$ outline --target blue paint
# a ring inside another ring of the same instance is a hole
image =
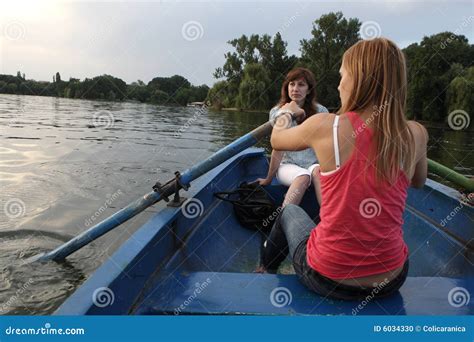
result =
[[[157,192],[150,192],[108,218],[90,228],[71,240],[48,253],[32,257],[29,261],[32,262],[37,260],[44,261],[53,260],[58,261],[62,260],[79,249],[115,228],[157,202],[163,199]],[[247,148],[252,146],[261,138],[267,135],[271,132],[271,127],[270,123],[266,123],[231,143],[200,163],[185,171],[180,178],[181,185],[186,189],[189,187],[191,182],[207,172],[220,165],[227,160]],[[171,195],[165,193],[164,197]]]
[[[234,216],[231,204],[214,199],[213,193],[234,188],[242,181],[254,180],[267,174],[268,162],[261,150],[248,149],[197,179],[189,195],[202,203],[204,211],[195,218],[186,218],[180,208],[165,208],[142,227],[106,262],[57,310],[56,314],[63,315],[92,314],[96,315],[119,314],[194,314],[351,315],[355,313],[359,315],[377,314],[408,315],[462,315],[473,314],[474,282],[474,252],[462,242],[474,238],[474,228],[472,224],[473,208],[465,206],[456,214],[456,225],[439,228],[439,217],[431,210],[451,211],[456,202],[456,193],[430,181],[423,189],[410,190],[405,213],[404,233],[410,252],[410,270],[408,279],[397,295],[388,298],[371,301],[358,310],[359,302],[348,302],[325,299],[306,289],[293,274],[263,275],[252,273],[259,261],[260,235],[239,226]],[[457,287],[465,288],[470,294],[471,302],[458,308],[448,303],[449,291]],[[114,302],[104,308],[93,304],[93,294],[99,287],[108,287],[114,294]],[[276,287],[284,287],[291,292],[292,302],[279,308],[271,304],[270,295]],[[303,199],[303,207],[312,217],[317,211],[313,192],[310,188]],[[275,200],[282,201],[285,189],[275,180],[266,189]],[[459,239],[459,225],[463,226],[463,238]],[[196,290],[204,284],[208,284],[196,296]]]

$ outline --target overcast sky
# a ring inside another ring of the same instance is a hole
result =
[[[19,1],[1,0],[0,11],[1,36],[0,47],[0,74],[15,74],[19,69],[29,78],[39,80],[52,80],[52,75],[57,71],[61,72],[62,79],[91,77],[103,74],[109,74],[120,78],[129,83],[140,79],[146,82],[157,76],[183,75],[196,85],[203,84],[212,85],[215,81],[212,76],[213,71],[224,63],[224,53],[231,50],[227,40],[254,33],[274,35],[279,30],[288,44],[289,53],[299,55],[300,39],[310,38],[313,22],[323,14],[333,11],[342,11],[346,18],[355,17],[366,24],[367,34],[371,34],[380,28],[381,35],[391,38],[403,48],[411,43],[421,41],[422,37],[445,31],[450,31],[465,35],[472,45],[474,37],[474,2],[470,1],[303,1],[251,1],[201,1],[197,2],[173,1]]]

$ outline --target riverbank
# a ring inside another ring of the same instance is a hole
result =
[[[221,108],[220,111],[237,112],[251,113],[255,113],[268,114],[268,112],[271,110],[269,109],[268,111],[260,110],[245,109],[241,109],[233,107],[228,107],[230,108]]]

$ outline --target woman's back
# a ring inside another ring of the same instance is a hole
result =
[[[422,187],[427,175],[427,161],[426,156],[427,132],[420,124],[406,121],[405,112],[407,93],[406,63],[403,52],[389,39],[378,38],[371,40],[359,41],[344,53],[340,69],[341,79],[338,88],[341,101],[340,115],[322,114],[309,118],[301,125],[288,130],[282,119],[272,133],[271,143],[274,149],[299,150],[312,146],[320,162],[322,193],[321,222],[315,229],[311,227],[308,242],[301,245],[294,241],[289,245],[293,253],[295,269],[302,276],[307,278],[305,284],[317,292],[332,296],[334,291],[339,298],[351,298],[383,281],[392,284],[382,290],[384,295],[392,293],[402,285],[408,273],[408,251],[403,239],[403,214],[408,186]],[[290,228],[306,232],[309,224],[304,224],[301,229],[291,224],[291,215],[283,213],[283,230],[287,230],[291,240]],[[293,104],[285,108],[298,115],[303,111]],[[333,281],[347,287],[338,290]],[[298,213],[307,222],[306,215]],[[342,292],[351,292],[350,296]]]
[[[342,126],[332,130],[333,134],[337,132],[337,144],[332,135],[332,143],[325,142],[325,147],[319,150],[322,154],[334,156],[340,153],[340,168],[335,167],[329,172],[327,163],[323,163],[325,167],[321,173],[322,202],[320,214],[321,221],[317,228],[313,230],[308,245],[308,263],[321,274],[334,279],[359,278],[391,271],[402,266],[406,259],[408,251],[403,239],[402,228],[404,206],[409,182],[404,172],[400,170],[396,180],[392,184],[388,182],[379,182],[376,178],[376,167],[371,161],[371,149],[375,143],[372,129],[354,111],[341,115]],[[342,149],[335,150],[334,145],[339,145]],[[342,157],[340,151],[344,151]]]
[[[316,152],[317,157],[320,162],[321,170],[323,173],[332,171],[336,169],[333,139],[333,125],[336,114],[319,114],[319,118],[313,118],[307,119],[314,121],[310,125],[314,126],[313,133],[318,136],[317,140],[311,139],[311,146]],[[338,132],[338,137],[340,161],[342,166],[351,156],[355,146],[356,138],[367,128],[373,131],[373,119],[374,111],[369,112],[362,112],[359,116],[363,124],[356,130],[354,130],[351,122],[346,114],[339,115]],[[426,130],[422,125],[414,121],[408,121],[407,125],[414,139],[413,143],[415,151],[413,160],[415,165],[416,163],[426,161],[419,166],[423,169],[427,167],[426,160],[422,160],[426,155],[426,142],[428,138]],[[424,183],[424,179],[418,180],[411,179],[415,177],[416,169],[407,170],[406,176],[415,187],[419,183]],[[413,184],[415,180],[417,184]]]

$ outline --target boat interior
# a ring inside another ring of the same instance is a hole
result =
[[[181,195],[187,197],[190,205],[194,200],[194,211],[184,215],[182,208],[168,206],[142,227],[57,310],[56,314],[196,315],[221,314],[240,315],[463,315],[474,313],[473,302],[458,307],[450,299],[453,289],[462,288],[474,294],[474,209],[459,201],[459,192],[430,180],[423,189],[410,189],[404,216],[404,236],[409,248],[409,276],[399,292],[389,297],[380,299],[370,298],[366,301],[344,301],[323,297],[309,290],[300,283],[289,260],[284,261],[277,274],[263,274],[254,272],[259,264],[262,235],[258,232],[240,226],[233,212],[232,204],[217,199],[213,193],[234,189],[242,182],[266,176],[268,161],[261,149],[252,148],[245,151],[196,180],[187,192],[181,191]],[[105,308],[93,304],[92,295],[98,287],[109,287],[115,295],[114,302]],[[312,186],[304,197],[301,205],[311,217],[316,217],[319,211]],[[265,189],[278,205],[282,202],[286,189],[275,179]]]

